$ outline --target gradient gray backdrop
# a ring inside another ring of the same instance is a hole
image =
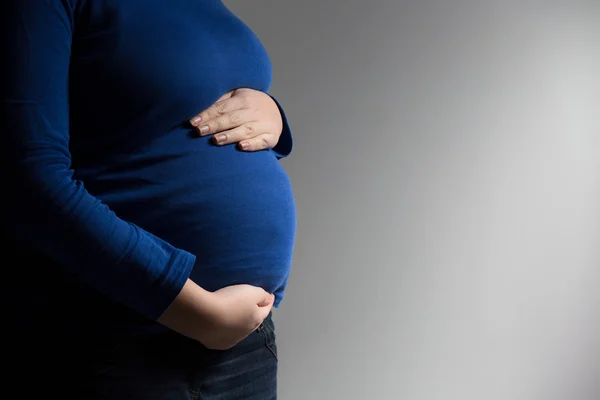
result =
[[[295,136],[295,154],[283,162],[295,186],[299,222],[295,261],[286,299],[275,315],[280,351],[280,399],[285,400],[600,400],[600,0],[531,1],[325,0],[226,0],[226,4],[253,28],[268,49],[274,65],[274,93],[286,107]]]

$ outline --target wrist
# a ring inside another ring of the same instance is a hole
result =
[[[191,338],[198,340],[202,340],[202,335],[206,330],[207,326],[211,326],[215,314],[217,313],[216,308],[217,304],[212,293],[200,287],[192,281],[188,279],[181,291],[170,306],[164,311],[157,321],[169,328]]]

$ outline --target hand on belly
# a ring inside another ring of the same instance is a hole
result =
[[[206,110],[192,118],[190,122],[197,130],[200,136],[214,135],[213,142],[218,145],[224,145],[238,143],[241,150],[248,151],[255,151],[273,148],[277,144],[283,128],[282,116],[276,103],[268,94],[256,90],[243,88],[231,91],[222,96],[218,101]]]

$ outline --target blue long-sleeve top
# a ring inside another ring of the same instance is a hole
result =
[[[255,284],[275,293],[279,305],[288,278],[295,230],[295,211],[289,180],[278,160],[291,152],[292,140],[283,109],[284,130],[276,149],[243,153],[233,145],[222,147],[211,145],[210,138],[199,138],[187,121],[230,90],[245,87],[268,92],[272,76],[268,55],[256,36],[218,0],[3,0],[1,49],[5,70],[1,77],[2,115],[0,129],[2,140],[3,227],[6,239],[4,253],[3,308],[14,308],[13,315],[30,312],[101,329],[134,329],[132,325],[149,325],[170,305],[189,277],[210,291],[233,283]]]

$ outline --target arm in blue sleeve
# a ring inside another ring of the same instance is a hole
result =
[[[0,53],[4,55],[5,71],[0,79],[2,109],[0,128],[2,153],[3,219],[14,234],[24,239],[57,261],[72,274],[101,292],[152,319],[158,318],[180,292],[187,279],[195,261],[194,255],[178,249],[136,226],[120,219],[105,205],[86,191],[82,182],[74,180],[69,149],[69,112],[68,101],[69,67],[76,0],[3,0],[2,5]],[[25,286],[27,282],[15,283]]]
[[[287,117],[280,103],[274,97],[270,95],[278,107],[281,114],[283,124],[283,128],[282,133],[276,146],[272,149],[275,153],[278,159],[284,158],[290,155],[293,149],[293,139],[291,131]]]

